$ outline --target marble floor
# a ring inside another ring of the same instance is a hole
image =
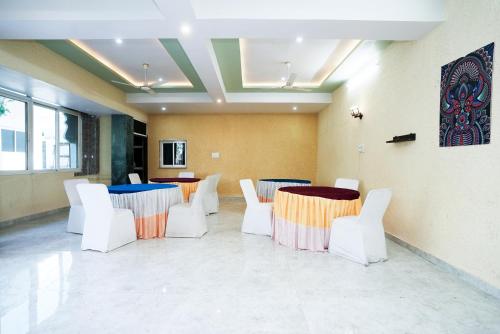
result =
[[[65,214],[59,214],[0,230],[0,333],[257,333],[419,333],[500,333],[500,301],[459,280],[392,242],[388,242],[389,262],[365,267],[332,255],[305,251],[296,251],[274,244],[269,237],[242,235],[239,230],[245,203],[235,200],[222,202],[220,214],[209,216],[209,233],[200,239],[141,240],[106,254],[90,251],[80,252],[80,236],[65,232]]]

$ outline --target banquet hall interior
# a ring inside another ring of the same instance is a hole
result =
[[[499,124],[500,74],[494,48],[500,37],[500,2],[496,0],[311,0],[307,1],[221,0],[113,0],[61,1],[0,0],[0,333],[325,333],[332,334],[443,333],[500,334],[500,128]]]

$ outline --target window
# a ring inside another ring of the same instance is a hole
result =
[[[59,107],[53,107],[40,103],[34,103],[31,98],[14,94],[10,92],[4,92],[0,87],[0,173],[20,171],[38,171],[68,169],[79,169],[81,150],[80,143],[81,118],[78,113]]]
[[[28,103],[0,95],[0,171],[21,171],[27,169],[26,138],[25,140],[27,112],[27,104]]]
[[[63,112],[59,112],[59,168],[78,168],[78,143],[79,125],[79,118],[75,115]]]
[[[186,168],[186,150],[187,142],[184,140],[161,140],[160,143],[160,158],[161,156],[160,168]]]
[[[33,105],[33,168],[36,170],[55,169],[56,143],[56,111],[53,109],[39,105]]]

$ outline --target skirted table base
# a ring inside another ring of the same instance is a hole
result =
[[[272,233],[273,239],[279,244],[296,249],[304,249],[316,251],[324,251],[328,249],[331,225],[333,219],[338,217],[358,215],[361,209],[362,204],[358,194],[358,198],[349,200],[339,200],[313,196],[307,196],[279,190],[275,194]]]
[[[173,188],[163,189],[133,193],[117,194],[110,194],[113,207],[118,208],[131,209],[134,215],[137,235],[137,239],[164,238],[168,217],[168,209],[172,206],[183,202],[182,193],[179,187]]]

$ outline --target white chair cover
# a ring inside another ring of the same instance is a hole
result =
[[[106,186],[103,184],[81,184],[76,187],[79,193],[85,212],[86,218],[86,222],[84,226],[81,249],[85,250],[89,249],[103,252],[107,252],[134,241],[137,239],[133,215],[131,210],[125,209],[114,209]]]
[[[208,184],[206,180],[201,180],[198,184],[196,192],[191,203],[184,203],[175,205],[170,208],[166,232],[166,237],[201,237],[208,231],[205,213],[203,206],[203,199],[206,193]]]
[[[387,259],[387,255],[383,222],[383,217],[391,198],[391,191],[388,189],[379,189],[370,191],[366,199],[359,216],[350,216],[333,219],[329,244],[329,252],[333,253],[359,263],[366,265],[373,262],[383,261]]]
[[[179,172],[178,177],[183,178],[194,178],[194,172],[187,171],[185,172]]]
[[[82,234],[85,218],[84,210],[82,204],[80,197],[76,188],[77,184],[88,184],[90,180],[83,178],[79,179],[72,179],[64,180],[64,187],[69,201],[70,207],[69,218],[68,216],[67,232]]]
[[[129,174],[128,175],[129,179],[131,184],[141,184],[142,182],[138,173],[131,173]]]
[[[247,207],[245,211],[242,227],[242,232],[246,233],[271,236],[272,212],[272,207],[273,203],[260,203],[257,196],[252,180],[248,179],[240,180],[240,185],[243,192]]]
[[[359,186],[359,180],[355,179],[339,178],[337,178],[335,183],[334,187],[339,188],[349,189],[354,190],[358,190]]]

